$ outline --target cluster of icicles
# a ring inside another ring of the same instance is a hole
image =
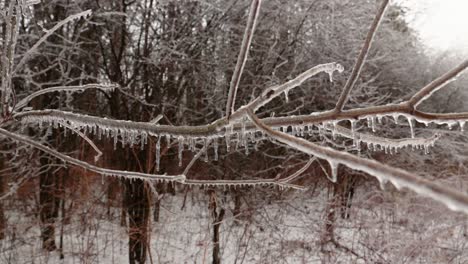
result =
[[[243,147],[247,156],[249,152],[249,146],[253,146],[257,151],[257,145],[261,140],[272,140],[259,131],[247,131],[245,127],[246,119],[236,125],[242,129],[233,130],[233,125],[227,126],[224,132],[207,137],[177,136],[172,136],[168,134],[154,134],[146,131],[124,127],[126,121],[122,121],[122,126],[117,127],[82,121],[72,120],[54,116],[36,116],[32,115],[22,117],[22,124],[36,124],[40,129],[49,128],[63,128],[66,136],[67,130],[73,133],[79,131],[85,134],[93,134],[99,141],[102,137],[113,138],[115,149],[119,142],[124,146],[132,146],[138,144],[143,148],[148,142],[148,136],[156,137],[155,159],[157,172],[159,171],[161,155],[161,141],[165,140],[166,145],[170,146],[172,142],[178,145],[178,152],[179,166],[183,166],[183,150],[189,150],[195,152],[204,151],[204,160],[208,163],[210,146],[213,150],[213,161],[218,159],[218,150],[220,143],[220,138],[224,138],[225,146],[228,153],[233,148]],[[347,138],[353,139],[353,145],[360,149],[361,144],[365,144],[369,150],[374,151],[383,150],[387,153],[395,153],[400,149],[408,147],[412,149],[423,149],[426,154],[433,145],[439,137],[438,133],[430,138],[414,138],[414,117],[402,114],[393,114],[385,116],[381,115],[363,117],[358,120],[353,119],[349,120],[330,121],[318,124],[313,124],[277,127],[272,128],[289,134],[301,137],[308,135],[324,135],[331,132],[333,139],[338,135]],[[376,124],[381,123],[384,117],[392,117],[397,125],[399,116],[406,116],[411,132],[411,138],[403,139],[389,139],[362,133],[355,131],[356,123],[362,120],[367,120],[367,124],[372,131],[376,131]],[[466,120],[449,121],[445,120],[421,120],[416,120],[427,125],[430,123],[445,124],[450,128],[458,123],[462,131]],[[340,123],[350,122],[350,129],[343,128]],[[336,175],[331,175],[329,180],[336,181]],[[336,174],[336,166],[332,166],[332,173]],[[253,182],[246,185],[257,185]]]

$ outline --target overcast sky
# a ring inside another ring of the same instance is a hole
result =
[[[468,54],[468,0],[396,0],[410,9],[409,19],[412,25],[419,33],[421,38],[428,47],[438,51],[444,51],[455,48],[463,51],[463,53]]]

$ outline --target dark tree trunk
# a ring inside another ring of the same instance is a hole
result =
[[[55,242],[55,221],[57,217],[58,213],[57,199],[55,194],[56,188],[56,176],[49,171],[44,171],[46,172],[41,173],[39,179],[40,190],[39,193],[40,215],[42,226],[41,230],[42,248],[48,251],[52,251],[57,249]],[[49,162],[49,158],[41,158],[41,165],[45,165]]]
[[[153,210],[153,221],[155,222],[159,222],[160,212],[160,202],[161,202],[159,198],[160,197],[157,197],[155,203]]]
[[[5,237],[5,231],[7,226],[6,219],[2,202],[0,202],[0,240],[4,239]],[[0,175],[0,197],[4,195],[5,190],[4,186],[6,181],[5,180],[5,175]],[[0,157],[0,170],[4,168],[4,166],[3,157]]]
[[[210,191],[210,202],[209,207],[211,210],[212,215],[213,219],[213,239],[212,237],[213,246],[212,263],[215,264],[219,264],[221,263],[220,254],[220,234],[219,230],[224,217],[225,212],[225,208],[219,208],[219,213],[216,199],[216,195],[214,191]]]
[[[148,238],[148,229],[150,210],[149,196],[146,190],[145,181],[136,179],[138,180],[125,180],[125,202],[128,215],[129,233],[129,264],[140,264],[146,262]]]

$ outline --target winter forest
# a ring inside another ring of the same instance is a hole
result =
[[[463,130],[468,117],[468,72],[468,58],[455,50],[436,55],[426,53],[422,42],[405,18],[407,10],[397,2],[386,0],[119,0],[113,1],[97,0],[0,0],[0,82],[0,263],[422,263],[468,263],[468,133]]]

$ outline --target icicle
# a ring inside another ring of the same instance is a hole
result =
[[[377,115],[377,122],[378,124],[382,124],[382,116],[381,115]]]
[[[167,148],[170,148],[171,142],[171,135],[169,134],[167,134],[166,137]]]
[[[415,136],[414,131],[414,126],[413,119],[411,117],[407,116],[406,116],[410,127],[411,137],[412,138],[416,137]]]
[[[395,124],[398,125],[398,121],[399,115],[395,113],[395,114],[392,115],[394,120]]]
[[[376,132],[375,121],[375,117],[373,116],[370,117],[371,124],[372,132]]]
[[[179,136],[178,141],[178,151],[179,167],[183,166],[182,165],[183,154],[184,146],[184,138],[181,136]]]
[[[118,131],[117,129],[113,129],[112,132],[113,132],[114,146],[114,150],[118,149],[117,148],[118,136]],[[85,127],[86,129],[86,126]]]
[[[160,143],[161,139],[161,135],[160,135],[157,140],[155,153],[156,157],[155,156],[156,160],[156,170],[159,171],[160,169],[160,157],[161,145]]]
[[[461,132],[464,132],[464,126],[466,121],[465,120],[461,120],[460,122],[459,120],[459,124]]]
[[[454,124],[453,122],[447,122],[448,129],[451,130],[452,130],[452,128]]]
[[[217,161],[218,159],[218,139],[216,138],[212,139],[215,141],[213,142],[214,148],[214,160]]]
[[[244,118],[242,121],[241,132],[241,134],[239,138],[241,142],[240,141],[241,145],[243,145],[247,144],[246,143],[246,122]]]
[[[329,161],[329,164],[331,168],[331,175],[327,175],[330,177],[328,177],[331,182],[335,183],[337,182],[337,178],[338,168],[339,163],[337,163],[333,161]]]
[[[336,70],[334,69],[327,69],[326,71],[325,69],[325,73],[329,74],[328,75],[329,80],[330,78],[330,82],[333,82],[333,72]]]
[[[378,177],[380,188],[383,192],[384,191],[387,189],[385,187],[388,181],[388,180]]]
[[[287,103],[289,102],[288,94],[288,90],[286,90],[284,92],[286,104]]]
[[[424,150],[424,154],[426,154],[426,156],[429,152],[429,146],[426,144],[423,145]]]
[[[335,120],[333,123],[332,136],[333,140],[336,140],[336,129],[337,123]]]
[[[189,144],[188,149],[193,152],[195,149],[195,139],[193,137],[189,137],[188,139],[189,141],[188,146]]]
[[[204,161],[207,162],[208,162],[208,139],[205,138],[204,140],[205,156]]]
[[[148,136],[146,132],[143,132],[140,137],[141,143],[141,149],[144,149],[144,147],[147,142],[147,136]]]
[[[225,136],[226,146],[227,152],[230,152],[230,146],[231,142],[230,137],[231,136],[230,131],[227,131],[231,129],[232,129],[232,126],[228,126],[231,128],[229,129],[227,128],[229,127],[226,127]]]
[[[356,139],[355,126],[356,120],[351,119],[350,121],[351,125],[351,130],[353,142],[353,146],[356,146]]]

